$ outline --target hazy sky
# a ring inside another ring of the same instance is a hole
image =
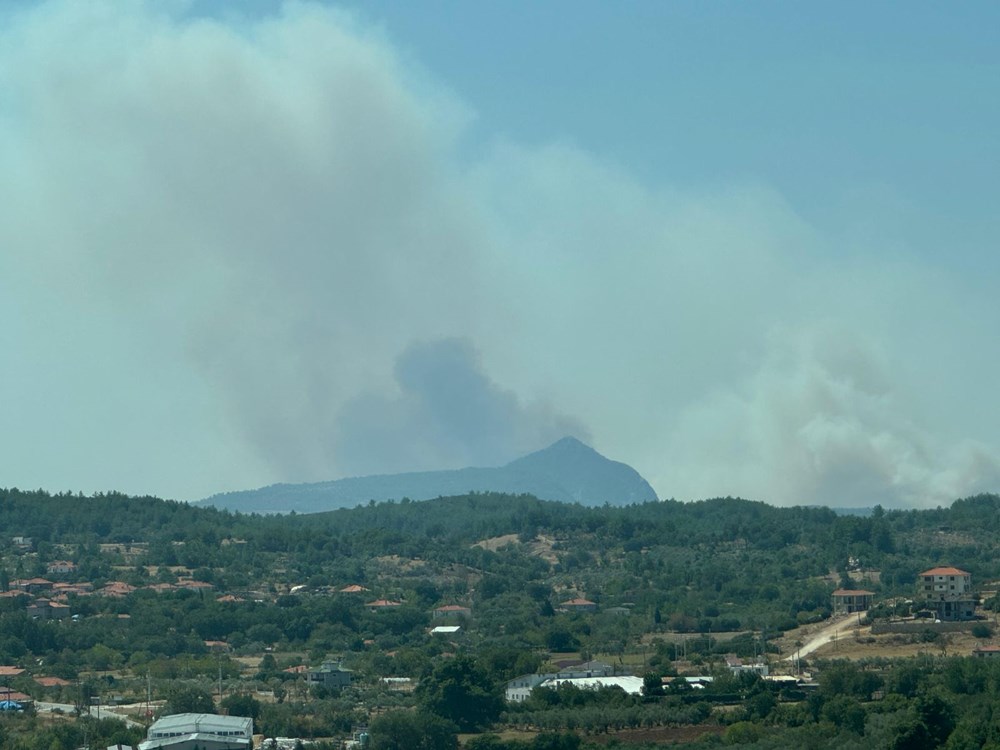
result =
[[[91,492],[113,489],[186,500],[281,481],[315,481],[356,474],[500,464],[570,433],[638,469],[663,497],[690,499],[729,494],[783,504],[940,504],[977,491],[1000,491],[999,305],[1000,6],[995,3],[607,2],[408,2],[318,3],[65,0],[0,4],[0,485]]]

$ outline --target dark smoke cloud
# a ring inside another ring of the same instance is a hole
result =
[[[394,395],[368,391],[346,403],[337,420],[339,438],[336,451],[339,466],[351,474],[495,465],[546,445],[568,434],[587,439],[589,434],[578,421],[558,413],[547,403],[523,403],[514,392],[501,388],[483,369],[480,357],[470,339],[451,338],[410,345],[398,358],[393,371],[398,392]]]

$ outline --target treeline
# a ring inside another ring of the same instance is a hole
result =
[[[641,634],[663,630],[693,633],[753,630],[771,634],[828,616],[831,588],[851,584],[848,563],[880,572],[879,583],[864,583],[883,597],[912,593],[917,572],[943,562],[970,570],[976,582],[1000,576],[1000,499],[990,494],[956,501],[951,508],[922,511],[875,511],[870,517],[840,516],[825,508],[777,508],[732,497],[685,504],[669,501],[624,507],[585,508],[518,496],[478,494],[420,502],[385,503],[309,516],[248,516],[160,500],[112,494],[89,497],[0,490],[0,523],[10,536],[0,539],[0,589],[16,578],[44,575],[49,561],[70,558],[78,570],[62,578],[102,584],[119,579],[136,586],[175,581],[174,566],[183,566],[193,578],[214,584],[216,592],[235,591],[249,601],[229,607],[205,595],[136,593],[121,603],[79,596],[71,604],[82,617],[133,613],[131,628],[105,623],[105,646],[126,664],[194,648],[194,639],[297,647],[315,651],[354,651],[367,639],[390,651],[420,638],[432,607],[460,601],[474,609],[475,638],[523,648],[618,653]],[[5,603],[13,617],[0,627],[0,658],[64,651],[79,663],[96,643],[92,626],[82,625],[71,637],[43,624],[28,625],[16,616],[23,603]],[[598,614],[585,617],[558,611],[560,599],[583,595],[598,604]],[[402,601],[395,610],[372,614],[360,607],[365,597]],[[359,598],[315,595],[356,583],[370,590]],[[31,536],[35,552],[27,553],[12,544],[12,536]],[[129,556],[103,550],[99,545],[135,543]],[[507,535],[512,542],[490,550],[476,542]],[[304,596],[281,595],[294,585],[306,587]],[[182,616],[183,628],[171,630],[171,617]]]

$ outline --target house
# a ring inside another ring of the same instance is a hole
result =
[[[875,594],[873,592],[865,590],[837,589],[832,594],[832,609],[835,614],[851,614],[866,611],[872,607]]]
[[[935,614],[936,619],[943,621],[960,621],[974,619],[977,598],[971,583],[971,574],[958,568],[950,567],[936,567],[923,572],[918,576],[917,596],[927,601],[929,607]]]
[[[306,672],[307,683],[311,685],[320,685],[328,689],[338,690],[350,686],[353,672],[343,668],[339,662],[331,661],[326,661],[317,669],[311,669]]]
[[[432,618],[436,619],[444,617],[471,617],[471,609],[464,606],[451,604],[439,607],[433,610],[432,614]]]
[[[358,584],[351,584],[345,586],[338,591],[341,593],[363,593],[369,591],[369,589],[365,587]]]
[[[458,635],[461,630],[461,626],[455,625],[449,626],[438,626],[431,628],[430,633],[432,635]]]
[[[1000,646],[994,645],[986,645],[984,646],[979,646],[973,650],[972,655],[977,658],[996,659],[1000,659]]]
[[[54,598],[62,600],[67,599],[69,595],[84,596],[93,593],[93,584],[89,582],[68,583],[62,582],[57,582],[53,584],[52,590]]]
[[[920,573],[918,577],[918,595],[929,600],[941,596],[968,593],[972,593],[971,574],[963,570],[952,567],[936,567]]]
[[[43,578],[36,578],[27,579],[18,579],[10,582],[12,587],[34,594],[49,590],[53,588],[53,582]]]
[[[58,619],[59,620],[69,618],[71,613],[69,605],[59,602],[49,600],[43,598],[35,601],[26,608],[27,614],[34,618],[46,620]]]
[[[55,561],[49,563],[46,569],[47,574],[52,575],[61,575],[70,574],[76,572],[77,568],[76,564],[70,561],[61,560]]]
[[[99,589],[97,593],[103,596],[114,598],[124,598],[136,590],[136,587],[121,581],[112,581],[105,585],[103,588]]]
[[[575,598],[560,603],[560,606],[570,612],[596,612],[597,608],[597,604],[589,600],[582,598]]]
[[[744,673],[756,674],[765,677],[769,675],[769,667],[765,662],[759,661],[745,664],[739,657],[734,654],[727,654],[725,657],[726,665],[732,674],[737,675]]]
[[[507,702],[521,702],[525,700],[529,697],[532,690],[554,675],[540,674],[525,674],[508,681],[505,692],[505,698]]]
[[[252,719],[248,717],[185,713],[166,716],[153,723],[147,733],[147,739],[139,744],[138,750],[223,750],[250,750],[253,745]]]
[[[397,601],[382,599],[380,599],[364,604],[372,612],[378,612],[397,607],[402,606],[402,603]]]
[[[958,594],[956,595],[945,595],[940,599],[928,602],[928,606],[934,611],[936,619],[943,622],[954,621],[963,621],[975,619],[975,609],[978,602],[974,594]]]

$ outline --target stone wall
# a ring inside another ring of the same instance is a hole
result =
[[[937,623],[931,620],[886,621],[878,620],[872,623],[871,630],[873,636],[888,633],[921,633],[927,630],[938,633],[945,633],[969,631],[979,621],[943,622]]]

